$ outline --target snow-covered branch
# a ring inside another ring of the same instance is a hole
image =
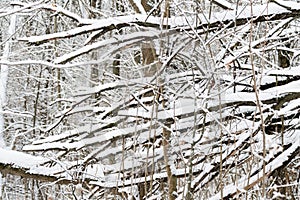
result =
[[[230,25],[226,28],[247,24],[252,19],[255,23],[259,22],[275,20],[280,20],[292,17],[299,17],[300,3],[293,2],[296,6],[292,11],[275,3],[270,3],[262,5],[253,6],[254,13],[250,13],[250,7],[241,8],[238,10],[227,11],[213,14],[209,21],[207,22],[208,16],[201,14],[197,17],[201,20],[200,24],[193,22],[194,20],[178,16],[173,16],[162,26],[167,26],[171,30],[176,30],[179,32],[185,30],[189,31],[191,28],[198,29],[200,33],[202,29],[204,32],[216,30],[228,25]],[[39,43],[54,39],[67,38],[90,32],[102,30],[110,30],[119,29],[123,27],[128,27],[136,25],[144,27],[153,27],[158,28],[161,26],[161,22],[160,18],[140,14],[131,15],[97,20],[91,24],[83,26],[66,31],[46,35],[26,37],[27,38],[20,38],[19,40],[31,43]]]

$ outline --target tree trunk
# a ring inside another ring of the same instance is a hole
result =
[[[4,125],[4,114],[3,116],[4,107],[6,103],[6,91],[8,76],[9,71],[9,67],[6,65],[1,65],[0,78],[0,147],[5,147],[4,137],[3,133],[5,128]],[[15,32],[16,22],[16,15],[12,15],[10,19],[10,24],[8,30],[8,36],[10,36]],[[9,58],[11,45],[11,39],[9,39],[5,44],[3,52],[3,60],[7,60]]]
[[[0,76],[0,148],[5,148],[6,146],[4,139],[4,129],[5,131],[4,117],[3,110],[4,112],[4,107],[6,103],[6,93],[9,70],[9,69],[7,65],[1,65]],[[17,15],[13,14],[10,19],[10,24],[8,30],[8,34],[9,38],[15,31],[16,25],[16,16]],[[9,39],[5,44],[3,51],[3,60],[8,60],[10,54],[11,44],[11,39]],[[3,194],[2,194],[4,190],[5,180],[2,176],[2,174],[0,174],[0,200],[2,199]]]
[[[285,50],[278,50],[278,66],[282,68],[286,68],[290,67],[290,61],[292,56],[290,52]],[[286,45],[284,46],[288,48],[289,48],[290,45],[288,44]]]
[[[151,42],[145,42],[141,44],[142,63],[146,68],[144,69],[144,73],[143,73],[145,77],[150,77],[154,75],[157,72],[158,68],[158,63],[155,63],[155,62],[157,59],[156,50],[155,50],[153,42],[149,41]]]

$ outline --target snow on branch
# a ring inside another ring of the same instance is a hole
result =
[[[11,11],[7,12],[4,12],[4,13],[0,15],[0,17],[4,17],[10,15],[21,12],[26,11],[26,9],[32,9],[32,7],[38,7],[38,5],[40,5],[43,1],[44,0],[33,3],[29,4],[24,4],[20,2],[13,2],[10,4],[14,6],[16,5],[20,5],[24,6],[20,8],[16,8]]]
[[[253,6],[253,14],[251,11],[250,7],[241,8],[237,10],[228,11],[224,12],[214,13],[208,21],[208,16],[201,14],[197,15],[202,23],[200,24],[191,18],[180,16],[174,16],[169,18],[167,22],[162,22],[160,18],[156,17],[139,14],[115,17],[104,19],[95,20],[95,23],[91,21],[87,22],[92,24],[57,33],[21,38],[19,40],[31,43],[38,43],[45,42],[49,40],[72,37],[82,34],[102,30],[110,30],[117,29],[128,26],[138,25],[144,27],[153,27],[159,29],[162,25],[170,29],[179,31],[185,30],[189,31],[192,28],[202,30],[209,28],[209,31],[222,28],[225,25],[229,24],[229,28],[232,27],[242,25],[248,22],[252,19],[255,23],[258,22],[274,20],[285,19],[291,17],[299,17],[300,3],[292,2],[295,6],[293,10],[288,9],[275,3],[271,3]],[[56,8],[57,11],[64,12],[66,15],[71,16],[69,12]],[[86,22],[77,17],[72,15],[78,21]],[[46,7],[50,9],[54,9],[51,7]]]
[[[57,58],[54,62],[58,64],[61,64],[71,60],[74,58],[87,53],[93,50],[110,45],[117,45],[117,47],[116,48],[112,48],[113,50],[108,51],[106,54],[102,55],[103,60],[107,56],[109,57],[108,53],[112,53],[118,50],[119,49],[124,48],[136,43],[143,41],[152,39],[157,38],[159,33],[155,31],[146,31],[144,32],[138,32],[130,34],[123,36],[116,36],[112,38],[98,42],[83,47],[77,50],[70,53]]]
[[[78,25],[86,25],[91,24],[95,22],[95,20],[89,19],[85,19],[74,13],[68,10],[67,10],[56,4],[43,4],[44,0],[35,3],[29,4],[28,4],[20,2],[13,2],[10,4],[16,6],[20,6],[22,7],[18,9],[9,13],[15,12],[14,13],[21,11],[28,12],[34,10],[40,9],[47,10],[54,12],[56,13],[54,14],[61,14],[70,18],[74,20],[80,24]],[[6,15],[8,14],[7,12]]]
[[[233,10],[233,4],[232,4],[226,0],[212,0],[213,3],[219,6],[224,9],[231,10]]]
[[[142,26],[146,26],[147,22],[145,22],[147,17],[147,15],[135,14],[137,15],[131,15],[116,17],[112,17],[105,19],[101,19],[97,20],[93,23],[92,24],[79,27],[66,31],[38,36],[34,36],[22,38],[19,38],[20,41],[25,41],[31,43],[39,43],[44,42],[48,40],[58,39],[65,38],[73,37],[78,35],[95,31],[104,30],[105,30],[105,32],[116,29],[119,29],[126,26],[132,26],[132,24],[138,24]],[[159,18],[150,17],[149,20],[152,21],[147,23],[158,26],[160,22]]]
[[[89,146],[110,140],[114,138],[119,138],[117,137],[132,135],[136,132],[135,128],[129,127],[131,128],[126,128],[113,130],[95,137],[88,138],[88,137],[79,141],[73,142],[60,142],[44,143],[36,145],[27,145],[22,149],[25,151],[40,151],[56,149],[57,150],[70,150],[75,149],[77,150],[82,148],[86,146]],[[142,132],[148,130],[151,124],[147,123],[142,125],[138,126],[138,132]]]
[[[0,172],[4,174],[10,174],[28,178],[32,178],[38,180],[48,182],[53,182],[61,184],[67,184],[73,182],[73,173],[76,173],[69,169],[71,169],[73,165],[69,162],[64,162],[58,161],[40,156],[35,156],[25,153],[17,151],[4,149],[0,148]],[[103,176],[103,171],[101,166],[96,166],[92,164],[85,169],[83,178],[87,181],[93,181],[101,179]],[[56,163],[54,164],[49,165],[49,163]],[[97,168],[97,170],[94,169]]]
[[[283,7],[289,10],[299,10],[300,8],[300,4],[294,1],[290,1],[278,0],[271,0],[271,2],[273,2],[278,5]]]
[[[64,171],[60,166],[52,167],[47,167],[42,165],[52,160],[39,156],[35,156],[21,152],[10,150],[2,149],[1,147],[0,152],[0,171],[5,174],[11,174],[29,178],[33,178],[38,180],[47,181],[56,181],[61,178],[61,183],[66,182],[71,182],[65,177],[53,174],[59,174]]]

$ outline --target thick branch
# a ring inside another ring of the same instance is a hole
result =
[[[202,13],[197,16],[203,22],[200,24],[191,24],[190,21],[194,21],[192,18],[190,19],[186,17],[176,16],[171,17],[167,22],[163,22],[165,27],[174,30],[180,31],[185,30],[189,31],[191,28],[196,29],[208,31],[219,29],[227,25],[228,28],[243,25],[253,19],[254,23],[276,20],[286,19],[290,17],[299,17],[300,13],[300,3],[295,3],[298,5],[297,9],[289,10],[281,6],[274,3],[270,3],[268,4],[260,5],[253,8],[255,12],[251,14],[249,6],[236,11],[234,10],[223,13],[217,13],[212,17],[210,21],[207,21],[208,17]],[[45,35],[20,38],[21,41],[26,41],[32,43],[39,43],[55,39],[67,38],[90,32],[102,30],[110,30],[117,29],[121,27],[130,26],[134,24],[145,27],[152,27],[161,28],[161,22],[160,18],[141,14],[137,14],[135,15],[123,16],[105,19],[97,20],[93,24],[58,33]],[[208,28],[210,30],[204,30]]]
[[[74,182],[74,179],[72,179],[72,171],[68,172],[68,169],[70,169],[70,163],[64,163],[60,162],[58,163],[47,158],[40,156],[35,156],[25,153],[17,151],[12,150],[0,149],[0,172],[4,174],[10,174],[19,176],[27,178],[31,178],[42,181],[49,182],[54,182],[60,184],[66,184]],[[87,169],[86,174],[90,174],[96,176],[101,176],[102,172],[100,169],[100,173],[95,175]],[[48,162],[54,162],[56,165],[46,166]],[[90,177],[86,177],[85,180],[88,181],[95,180]],[[80,180],[75,180],[76,181]]]
[[[29,172],[30,169],[17,166],[13,163],[9,164],[5,164],[0,162],[0,169],[1,173],[5,174],[9,174],[19,176],[25,178],[30,178],[41,181],[48,182],[55,182],[58,184],[67,184],[71,182],[71,180],[64,178],[60,178],[55,176],[39,174],[37,173],[33,173]]]
[[[71,181],[62,175],[60,172],[64,172],[64,169],[60,166],[50,168],[42,165],[50,160],[46,158],[39,156],[35,156],[21,152],[12,150],[0,149],[0,171],[4,174],[11,174],[21,176],[21,177],[32,178],[43,181],[56,181],[60,183],[66,183]],[[61,174],[61,175],[53,175],[55,174]]]

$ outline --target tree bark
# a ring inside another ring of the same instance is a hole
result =
[[[4,141],[4,137],[3,133],[5,128],[4,125],[4,114],[3,116],[4,107],[6,103],[6,92],[8,77],[9,71],[9,67],[6,65],[1,65],[0,78],[0,148],[6,146]],[[14,34],[16,26],[16,15],[12,15],[10,19],[10,24],[8,30],[8,36],[10,37]],[[3,51],[3,60],[8,60],[10,54],[11,46],[11,37],[5,44]]]
[[[5,121],[3,113],[5,104],[6,104],[6,93],[9,70],[9,67],[6,65],[1,65],[0,74],[0,148],[2,148],[6,147],[5,141],[4,138],[5,125],[4,121]],[[10,18],[10,22],[8,30],[8,36],[10,37],[14,34],[16,26],[16,16],[14,13]],[[11,39],[9,39],[5,44],[3,51],[3,59],[8,60],[10,54],[11,46]],[[2,193],[4,190],[5,178],[3,178],[3,174],[1,172],[0,175],[0,200],[2,199]]]

